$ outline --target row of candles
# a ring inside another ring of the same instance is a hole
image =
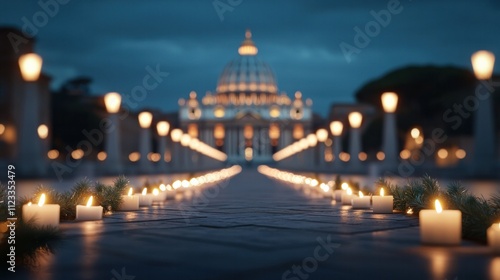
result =
[[[122,195],[122,202],[117,210],[120,211],[133,211],[138,210],[142,207],[146,207],[150,206],[155,202],[164,202],[167,198],[167,191],[176,191],[179,189],[187,189],[193,187],[209,186],[209,185],[236,175],[241,172],[241,167],[236,165],[235,166],[212,172],[196,177],[194,177],[189,180],[176,180],[170,185],[160,184],[159,188],[154,188],[151,193],[147,193],[148,189],[144,188],[140,194],[134,194],[132,186],[127,193]],[[22,216],[24,221],[32,220],[35,225],[42,226],[49,226],[58,227],[60,220],[60,205],[56,204],[45,204],[46,198],[46,194],[41,194],[37,205],[30,202],[22,207]],[[76,205],[76,221],[93,221],[102,219],[103,211],[103,206],[93,206],[93,197],[90,196],[86,205]]]
[[[360,190],[357,196],[352,190],[347,183],[342,183],[340,190],[333,190],[330,184],[321,183],[316,179],[280,170],[266,166],[259,166],[258,171],[265,175],[285,182],[308,187],[319,191],[320,188],[325,197],[331,197],[334,202],[353,207],[351,209],[372,209],[373,214],[388,214],[393,213],[393,196],[387,195],[382,187],[380,190],[380,195],[364,196]],[[434,203],[436,209],[427,209],[421,210],[419,214],[420,232],[421,240],[423,244],[434,245],[459,245],[461,241],[462,221],[462,214],[460,210],[444,210],[440,202],[437,198]],[[494,252],[500,253],[500,223],[491,226],[487,231],[488,244]]]

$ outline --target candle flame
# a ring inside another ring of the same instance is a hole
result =
[[[436,211],[437,213],[441,213],[442,211],[443,210],[441,205],[438,199],[435,200],[435,205]]]
[[[45,195],[46,194],[42,193],[38,203],[38,206],[43,206],[45,202]]]
[[[351,188],[347,188],[347,193],[348,195],[352,195],[353,193]]]
[[[159,190],[155,188],[153,191],[153,195],[156,196],[160,195],[159,194]]]
[[[146,195],[147,193],[147,188],[144,188],[142,192],[142,195]]]
[[[344,182],[345,183],[342,183],[341,187],[343,190],[347,190],[349,187],[349,185],[348,184]]]
[[[130,188],[128,194],[128,196],[132,196],[133,192],[133,190],[134,189]]]
[[[364,193],[363,195],[362,191],[359,191],[359,197],[362,198],[364,197]]]
[[[93,195],[92,197],[91,195],[88,201],[86,206],[88,207],[92,206],[93,199]]]
[[[381,188],[380,192],[380,196],[384,196],[385,192],[383,188]]]

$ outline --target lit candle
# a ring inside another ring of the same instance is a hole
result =
[[[334,193],[335,201],[337,202],[341,202],[342,194],[346,193],[347,188],[349,187],[347,183],[346,184],[345,182],[341,184],[341,190],[335,190]]]
[[[151,206],[153,201],[153,199],[152,195],[147,194],[147,188],[144,188],[141,195],[139,197],[139,206]]]
[[[332,194],[330,190],[330,186],[324,183],[322,183],[321,182],[320,187],[323,192],[323,197],[327,198],[331,198],[332,196]]]
[[[153,202],[162,202],[166,200],[167,192],[165,191],[159,191],[156,187],[153,191]]]
[[[101,206],[92,206],[93,200],[93,196],[90,196],[86,206],[81,205],[77,205],[76,208],[76,220],[83,221],[101,220],[102,219],[103,207]]]
[[[343,206],[344,205],[351,205],[352,203],[353,198],[357,197],[358,196],[354,195],[351,188],[347,188],[347,189],[346,193],[342,194],[341,201]]]
[[[49,226],[58,227],[60,218],[60,206],[56,204],[45,204],[45,194],[41,194],[41,196],[39,200],[38,205],[34,205],[30,202],[22,207],[22,216],[24,221],[27,222],[31,219],[35,225],[40,226]]]
[[[365,197],[361,191],[359,191],[359,197],[354,197],[352,200],[352,208],[355,209],[366,209],[370,208],[370,197]]]
[[[421,210],[419,214],[421,240],[423,244],[444,245],[459,245],[461,238],[461,212],[458,210],[443,210],[438,199],[435,203],[436,210]]]
[[[496,224],[493,224],[487,231],[488,244],[491,249],[492,249],[494,253],[500,253],[500,223]]]
[[[383,188],[380,191],[380,196],[373,196],[372,199],[373,213],[383,214],[392,213],[393,213],[393,196],[385,196],[385,192]]]
[[[122,202],[118,210],[127,211],[134,210],[138,210],[139,208],[139,196],[135,195],[133,195],[133,190],[131,187],[127,195],[122,195]]]

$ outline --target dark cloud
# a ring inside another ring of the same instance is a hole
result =
[[[141,83],[147,66],[161,65],[162,71],[168,71],[171,75],[140,105],[169,111],[177,109],[177,98],[186,97],[191,89],[202,93],[215,88],[217,79],[225,64],[237,55],[237,49],[247,27],[252,29],[261,59],[269,63],[277,77],[280,89],[292,94],[298,89],[315,101],[315,109],[324,115],[330,103],[352,101],[354,91],[365,83],[395,68],[411,64],[451,64],[469,68],[469,54],[478,49],[488,49],[499,54],[500,39],[497,35],[497,26],[500,26],[499,7],[496,1],[451,1],[411,0],[399,1],[403,12],[392,16],[389,24],[380,31],[360,53],[352,57],[352,61],[347,63],[339,46],[343,42],[354,45],[355,27],[364,29],[366,24],[374,19],[371,13],[386,9],[389,1],[376,0],[348,1],[282,1],[244,0],[231,11],[224,12],[222,22],[211,0],[185,1],[157,1],[108,0],[72,1],[60,8],[59,12],[37,34],[37,50],[45,59],[44,70],[54,77],[54,88],[66,79],[78,75],[87,75],[94,78],[95,93],[110,91],[130,92],[133,87]],[[32,20],[33,14],[41,9],[34,1],[11,1],[1,4],[0,24],[22,26],[22,16]]]

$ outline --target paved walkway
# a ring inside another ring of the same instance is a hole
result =
[[[459,247],[446,248],[424,247],[419,244],[418,220],[397,214],[387,215],[377,215],[361,210],[353,211],[346,207],[331,204],[329,199],[313,198],[302,191],[269,179],[253,170],[245,170],[230,181],[198,193],[185,193],[182,197],[135,212],[116,213],[100,222],[65,223],[61,226],[66,236],[60,243],[56,254],[43,260],[35,272],[16,272],[17,279],[114,279],[118,280],[163,279],[404,279],[500,279],[500,257],[495,258],[488,253],[487,247],[465,242]]]

